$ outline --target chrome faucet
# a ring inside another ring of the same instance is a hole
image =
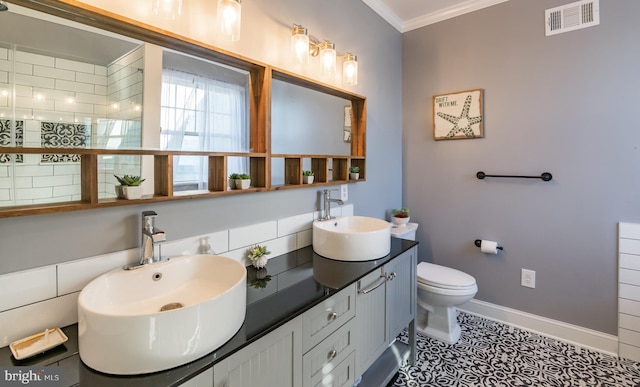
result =
[[[332,199],[331,196],[331,191],[337,191],[339,190],[335,190],[325,189],[324,191],[323,189],[324,205],[324,215],[319,219],[322,220],[329,220],[336,217],[331,216],[330,211],[331,207],[331,203],[334,202],[340,205],[343,205],[344,203],[342,200],[338,199]]]
[[[150,264],[159,261],[161,257],[155,258],[154,246],[156,242],[162,242],[166,240],[165,232],[155,227],[155,218],[157,217],[157,213],[153,211],[142,211],[142,223],[143,227],[142,231],[141,254],[141,258],[139,264],[142,265]]]

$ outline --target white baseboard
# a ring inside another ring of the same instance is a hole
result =
[[[511,326],[517,327],[578,346],[606,353],[614,356],[618,356],[618,337],[582,327],[543,317],[479,300],[473,299],[456,309],[493,320],[504,323]]]

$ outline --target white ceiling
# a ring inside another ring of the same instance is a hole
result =
[[[480,9],[504,2],[509,0],[362,0],[366,4],[400,32],[405,32]]]

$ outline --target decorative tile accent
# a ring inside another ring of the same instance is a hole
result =
[[[417,357],[415,365],[402,367],[393,387],[441,386],[445,387],[456,386],[464,387],[489,386],[601,386],[634,387],[640,385],[640,363],[579,347],[534,333],[459,311],[458,318],[462,331],[461,339],[455,344],[451,345],[417,334]],[[406,329],[400,337],[401,342],[407,343]]]
[[[0,147],[4,146],[7,147],[11,145],[11,120],[0,120]],[[15,131],[15,144],[17,148],[23,146],[24,121],[18,120],[20,121],[15,121],[16,126]],[[11,161],[11,154],[0,154],[0,163],[7,163]],[[24,155],[15,155],[17,163],[22,163]]]
[[[41,122],[41,146],[44,148],[85,148],[87,140],[87,125],[81,124],[76,124],[49,122]],[[81,161],[81,155],[59,154],[43,154],[41,158],[41,163],[77,162]]]

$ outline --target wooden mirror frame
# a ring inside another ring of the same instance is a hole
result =
[[[9,147],[0,148],[3,154],[77,154],[81,156],[81,201],[0,207],[0,218],[147,203],[286,189],[310,187],[302,184],[302,169],[303,159],[311,159],[311,169],[315,174],[314,186],[342,184],[355,181],[349,179],[349,167],[359,166],[360,181],[366,180],[366,98],[362,96],[282,70],[186,37],[182,36],[71,0],[13,0],[11,3],[160,46],[246,71],[249,75],[250,152],[197,152],[137,149],[117,149]],[[271,108],[271,84],[272,78],[331,95],[351,101],[351,155],[271,154],[270,112]],[[137,200],[130,200],[110,198],[101,200],[98,196],[98,158],[102,155],[131,155],[154,156],[154,194]],[[209,191],[193,194],[175,194],[173,188],[173,158],[180,155],[191,155],[209,157]],[[227,157],[248,157],[252,188],[244,190],[229,190],[228,182]],[[285,185],[271,186],[271,158],[284,158]]]

